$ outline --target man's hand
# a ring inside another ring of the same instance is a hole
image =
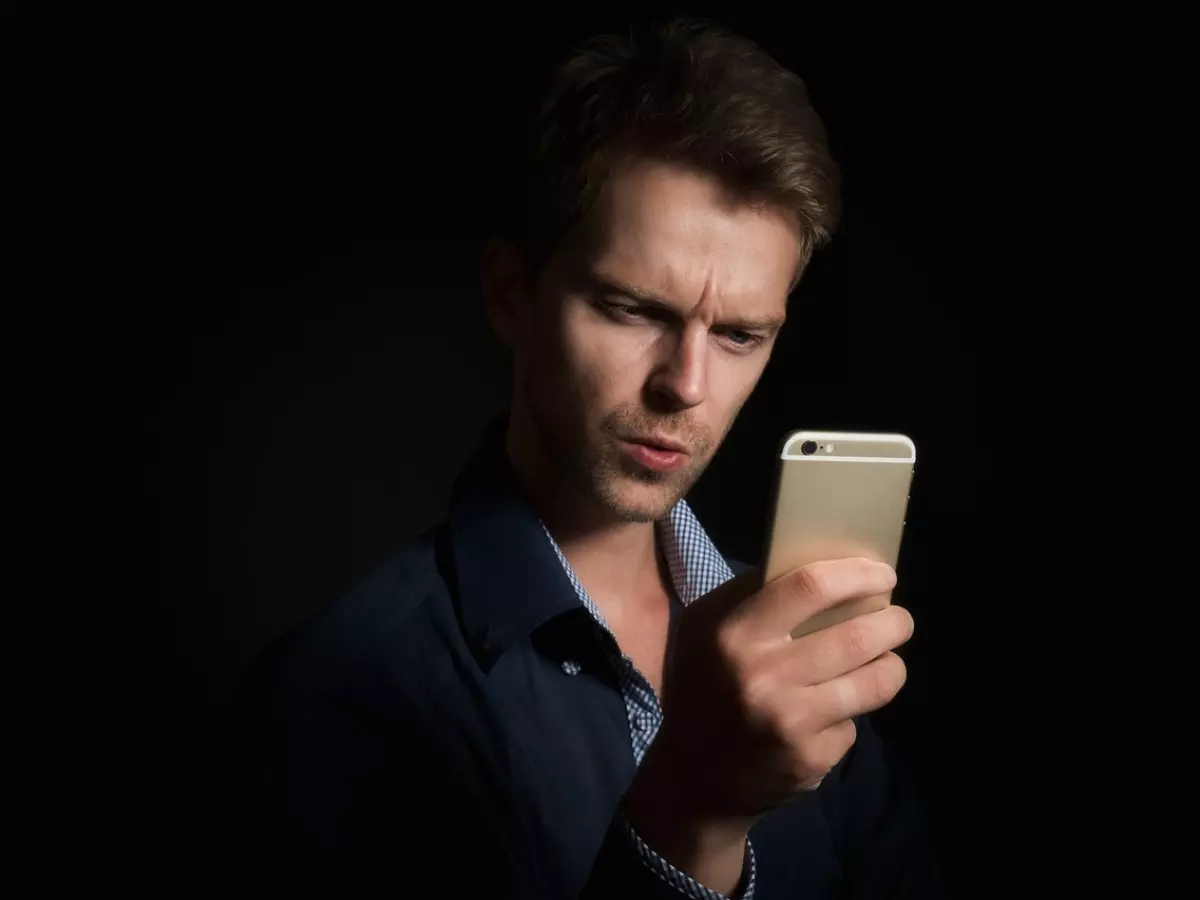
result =
[[[746,834],[757,819],[802,791],[814,789],[855,742],[854,717],[886,705],[907,679],[904,663],[892,650],[912,637],[914,622],[907,610],[891,605],[793,640],[791,630],[811,616],[845,600],[889,594],[896,583],[891,567],[862,557],[810,563],[759,589],[755,572],[740,576],[695,602],[684,612],[677,634],[672,668],[663,692],[664,721],[626,796],[626,814],[643,839],[667,860],[713,890],[732,892],[740,876]]]

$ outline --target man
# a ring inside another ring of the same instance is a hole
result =
[[[263,655],[246,680],[252,839],[280,896],[735,897],[932,896],[937,889],[920,810],[863,716],[895,696],[906,675],[895,649],[912,635],[912,617],[895,606],[793,641],[795,624],[842,599],[890,592],[895,573],[862,558],[819,562],[763,586],[750,570],[736,577],[683,500],[710,461],[765,368],[798,277],[836,223],[837,173],[801,82],[748,41],[701,22],[682,19],[660,29],[590,42],[561,67],[535,123],[524,222],[513,240],[492,242],[481,261],[484,304],[496,332],[514,351],[511,409],[488,433],[456,484],[447,521],[387,560],[356,588]]]

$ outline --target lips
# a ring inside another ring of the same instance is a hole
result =
[[[669,452],[684,453],[688,453],[687,446],[676,440],[663,436],[653,436],[649,437],[636,437],[626,438],[631,442],[645,445],[652,448]]]
[[[674,472],[684,467],[689,459],[689,454],[682,450],[669,449],[642,439],[623,441],[624,448],[629,457],[644,469],[662,473]],[[653,438],[652,441],[662,441],[662,438]],[[664,439],[672,444],[679,445],[669,439]]]

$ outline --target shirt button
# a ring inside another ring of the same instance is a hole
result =
[[[569,676],[573,676],[577,674],[581,671],[581,667],[579,663],[572,659],[567,659],[562,661],[561,666],[563,672]]]

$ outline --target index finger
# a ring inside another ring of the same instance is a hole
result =
[[[793,629],[814,615],[847,600],[876,596],[891,591],[896,583],[896,575],[891,566],[864,556],[814,562],[792,570],[769,583],[739,606],[735,614],[746,637],[751,640],[772,642],[790,640]]]

